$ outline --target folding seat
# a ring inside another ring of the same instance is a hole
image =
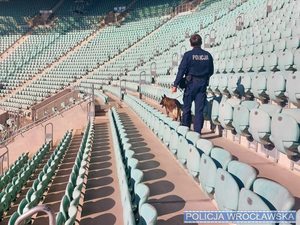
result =
[[[248,45],[247,47],[246,45],[245,52],[245,56],[249,56],[254,54],[254,45]],[[242,56],[244,56],[243,54]]]
[[[268,31],[268,33],[265,33],[262,37],[262,41],[264,44],[271,41],[271,35]]]
[[[275,52],[282,51],[284,51],[286,48],[286,39],[279,39],[274,41],[275,45],[274,48]]]
[[[232,96],[236,96],[238,97],[242,95],[242,89],[243,89],[241,85],[241,74],[237,73],[236,74],[232,74],[228,75],[228,80],[227,78],[228,85],[227,89],[224,94],[227,95],[227,91]]]
[[[213,100],[211,114],[211,119],[213,123],[213,124],[218,125],[220,125],[219,118],[219,107],[221,103],[221,102],[226,101],[227,97],[225,96],[222,97],[218,96],[220,97],[215,97]]]
[[[226,68],[225,69],[227,73],[231,73],[233,71],[234,65],[234,60],[232,59],[228,59],[230,60],[227,60],[226,64]]]
[[[286,49],[291,50],[299,48],[300,44],[300,38],[298,37],[290,37],[286,39]]]
[[[285,96],[289,98],[287,99],[292,103],[299,107],[300,105],[300,89],[299,85],[300,79],[300,71],[296,71],[295,73],[291,74],[288,75],[286,79],[287,79],[286,84],[286,89]]]
[[[289,156],[300,155],[300,109],[283,109],[281,113],[277,113],[272,117],[271,128],[271,134],[270,139],[274,144],[277,150]]]
[[[274,43],[270,41],[265,43],[264,42],[263,48],[263,52],[264,54],[273,52],[274,50]]]
[[[238,105],[234,106],[233,116],[233,120],[232,124],[237,134],[248,137],[252,135],[248,132],[249,127],[249,123],[250,111],[253,109],[258,107],[259,105],[260,104],[255,101],[249,101],[245,100],[240,103],[240,105]]]
[[[300,71],[300,50],[299,48],[295,50],[294,53],[294,60],[293,58],[294,67],[298,70],[296,71]],[[289,62],[290,64],[290,59]]]
[[[264,54],[264,67],[266,71],[274,71],[276,69],[278,62],[277,54],[274,52],[272,53]]]
[[[228,164],[232,159],[232,155],[227,151],[221,148],[217,147],[213,147],[211,150],[207,149],[209,151],[203,152],[205,153],[201,155],[200,168],[199,177],[199,181],[204,191],[208,193],[213,193],[215,188],[215,183],[217,171],[218,168],[221,168],[226,169]]]
[[[140,213],[140,217],[138,225],[153,225],[157,224],[157,219],[158,215],[156,209],[151,205],[147,203],[145,203],[141,206],[140,210],[139,215]]]
[[[11,216],[9,220],[8,225],[14,225],[16,221],[20,215],[18,212],[14,212],[12,216]]]
[[[252,67],[253,71],[257,71],[256,72],[263,70],[264,66],[264,56],[262,55],[254,55],[253,58],[253,63],[252,61],[253,66]]]
[[[240,93],[248,99],[248,98],[252,98],[253,95],[251,91],[252,79],[252,77],[255,75],[252,73],[244,73],[246,74],[241,74],[240,82],[239,86],[240,84]]]
[[[286,101],[285,91],[286,89],[286,81],[284,73],[280,71],[279,71],[275,73],[269,73],[267,76],[267,88],[266,93],[269,97],[271,101],[272,100],[280,104]]]
[[[243,57],[238,57],[235,59],[234,70],[236,73],[237,73],[241,71],[243,67]]]
[[[291,50],[285,50],[287,51],[277,52],[278,60],[278,69],[282,71],[287,70],[288,70],[292,69],[292,65],[293,67],[294,61],[293,54]]]
[[[233,111],[234,107],[240,104],[241,100],[239,99],[234,98],[230,98],[225,101],[222,101],[219,107],[219,117],[218,119],[220,123],[223,128],[232,130],[233,128],[232,124],[233,118]]]
[[[225,60],[218,61],[220,62],[219,65],[219,70],[217,70],[221,73],[225,72],[226,66],[226,62],[228,62],[224,59]]]
[[[228,78],[229,74],[220,74],[219,81],[218,89],[220,93],[218,94],[222,94],[223,96],[223,94],[228,96],[231,94],[228,91],[227,87],[228,85]]]
[[[262,72],[257,74],[252,77],[251,89],[251,93],[252,91],[254,97],[263,101],[269,100],[267,99],[269,98],[268,95],[266,94],[267,86],[267,78],[270,73],[268,72]]]
[[[132,169],[130,174],[130,178],[128,183],[129,187],[129,189],[130,193],[134,193],[136,188],[136,185],[142,182],[144,175],[144,174],[141,170],[137,169]]]
[[[262,54],[263,52],[263,44],[256,44],[255,46],[254,44],[253,55]]]
[[[64,225],[66,221],[64,217],[62,212],[58,212],[56,216],[56,224],[59,225]]]
[[[185,131],[184,129],[183,133],[178,133],[182,136],[180,136],[178,141],[177,158],[181,164],[185,164],[187,160],[188,154],[190,151],[191,147],[196,140],[200,138],[200,136],[197,132],[189,131],[186,134]],[[182,135],[184,135],[185,133],[185,136]]]
[[[166,146],[169,146],[171,139],[170,140],[171,136],[171,133],[172,129],[175,133],[176,129],[180,126],[180,123],[177,121],[173,121],[169,124],[171,125],[165,124],[164,132],[163,141]]]
[[[77,212],[77,206],[75,205],[71,202],[69,207],[68,209],[68,213],[69,217],[64,224],[67,225],[73,225],[75,223]]]
[[[245,188],[241,188],[240,195],[238,205],[238,211],[250,211],[255,210],[263,211],[276,210],[280,211],[291,210],[295,204],[295,200],[293,196],[285,187],[274,181],[263,178],[259,178],[254,181],[253,185],[252,190]]]
[[[178,149],[179,139],[181,135],[185,136],[189,129],[188,127],[184,126],[180,126],[176,129],[178,130],[173,130],[171,131],[171,135],[170,140],[171,140],[169,144],[169,148],[172,153],[175,154],[177,153]]]
[[[269,138],[271,134],[271,120],[273,116],[280,112],[281,112],[282,108],[280,106],[276,105],[266,104],[262,104],[259,108],[255,108],[250,111],[249,126],[249,131],[251,134],[254,140],[264,145],[268,145],[271,143]]]
[[[253,61],[255,56],[246,56],[248,57],[244,57],[243,60],[243,71],[246,72],[251,71],[253,66]]]
[[[241,188],[249,189],[254,181],[257,175],[256,170],[251,166],[245,163],[234,160],[229,162],[226,170],[222,168],[218,168],[216,176],[215,187],[215,199],[220,210],[237,210],[239,201],[239,193]]]
[[[150,190],[148,186],[143,183],[140,183],[136,185],[135,195],[132,202],[132,208],[134,212],[135,212],[140,209],[143,204],[147,202],[148,199],[150,194]]]

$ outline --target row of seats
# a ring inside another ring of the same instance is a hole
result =
[[[90,152],[92,149],[94,134],[94,123],[88,123],[83,136],[78,153],[77,154],[74,165],[71,172],[68,183],[66,187],[65,194],[61,200],[60,209],[56,217],[56,224],[59,225],[74,225],[78,211],[78,207],[84,183],[84,178],[86,173],[89,156]]]
[[[20,193],[22,189],[23,188],[42,161],[46,154],[49,152],[50,148],[50,144],[48,143],[42,146],[39,150],[33,157],[32,159],[28,160],[27,154],[26,154],[20,157],[25,157],[26,161],[22,166],[21,166],[19,171],[17,173],[13,174],[9,172],[6,174],[10,174],[10,176],[7,180],[8,182],[6,186],[4,186],[2,191],[0,194],[0,217],[2,217],[4,212],[8,210],[9,210],[10,207],[12,202],[17,198],[18,193]]]
[[[299,70],[300,68],[299,54],[299,49],[295,50],[280,51],[271,53],[262,54],[258,54],[251,56],[239,57],[223,60],[215,60],[215,73],[223,73],[242,72],[240,71],[248,72],[253,71],[257,72],[262,71],[274,71],[278,70],[282,71],[289,70]],[[298,43],[297,47],[300,46]],[[299,43],[299,38],[298,41]]]
[[[113,142],[116,158],[117,171],[121,195],[121,199],[123,208],[123,216],[124,224],[131,225],[155,225],[157,222],[157,217],[158,215],[156,210],[151,204],[147,203],[150,192],[149,187],[142,182],[144,175],[142,171],[137,168],[139,163],[139,162],[134,156],[134,151],[131,150],[131,145],[127,136],[126,130],[120,117],[116,110],[113,108],[109,112],[110,123],[113,137]]]
[[[254,97],[264,102],[271,100],[276,102],[280,104],[287,102],[293,103],[294,105],[299,106],[300,102],[300,95],[299,97],[300,90],[297,84],[300,77],[300,71],[293,72],[278,72],[248,73],[226,74],[219,74],[213,75],[210,79],[210,83],[208,89],[208,93],[216,96],[223,95],[230,97],[230,96],[243,97],[250,99]]]
[[[293,209],[295,200],[291,193],[285,187],[274,181],[264,178],[257,177],[256,169],[245,163],[235,160],[231,153],[221,148],[215,146],[208,140],[200,138],[198,133],[191,131],[186,127],[182,126],[176,121],[172,121],[165,115],[138,99],[130,95],[126,95],[124,100],[140,117],[177,158],[180,163],[185,165],[190,175],[198,179],[203,190],[208,193],[215,199],[220,210],[262,210],[266,211],[273,210],[288,210]]]
[[[291,157],[296,156],[300,154],[300,112],[300,108],[281,108],[280,106],[271,104],[259,104],[258,102],[245,100],[243,101],[239,99],[222,97],[222,99],[218,98],[213,100],[211,112],[211,119],[214,124],[219,125],[226,129],[235,131],[238,134],[248,137],[252,136],[254,140],[265,145],[273,144],[277,150]]]
[[[31,188],[27,191],[26,196],[19,204],[16,212],[11,216],[8,224],[13,225],[18,218],[30,209],[38,205],[43,198],[43,195],[51,181],[62,159],[69,147],[71,141],[72,135],[72,131],[68,131],[64,136],[59,144],[53,152],[51,156],[47,162],[44,166],[42,170],[38,175],[38,177],[34,180]],[[27,222],[31,221],[31,219],[27,219]]]
[[[23,166],[27,164],[28,160],[28,153],[23,153],[14,163],[11,167],[6,170],[0,177],[0,191],[4,189],[8,183],[12,182],[11,181],[22,168]]]

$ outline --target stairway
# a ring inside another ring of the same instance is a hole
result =
[[[117,224],[115,225],[123,224],[122,214],[123,216],[120,194],[116,169],[116,161],[114,157],[112,146],[111,133],[109,128],[109,124],[107,116],[98,117],[96,116],[94,124],[95,124],[95,131],[94,142],[91,154],[84,197],[80,222],[80,225],[99,225],[101,224],[110,225]]]
[[[56,213],[59,211],[61,200],[65,192],[65,191],[73,165],[75,164],[75,160],[81,143],[82,137],[80,130],[76,130],[71,142],[69,149],[68,149],[64,158],[62,161],[60,166],[52,182],[51,186],[46,194],[44,198],[43,204],[46,204],[50,206],[52,210]],[[32,224],[37,225],[44,225],[48,223],[48,217],[44,214],[39,213]]]

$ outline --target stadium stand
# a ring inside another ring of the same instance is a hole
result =
[[[46,103],[45,110],[53,110],[54,116],[60,116],[55,101],[48,105],[47,101],[67,89],[77,94],[67,100],[74,103],[80,98],[81,113],[87,113],[86,126],[70,130],[60,127],[66,134],[46,143],[39,149],[24,153],[0,176],[0,224],[13,224],[30,210],[41,204],[47,204],[55,214],[57,225],[70,224],[121,224],[132,225],[183,224],[183,210],[226,210],[237,211],[253,210],[272,211],[294,210],[300,213],[299,171],[300,167],[300,126],[299,95],[300,2],[295,0],[229,0],[179,1],[148,0],[78,1],[31,1],[10,0],[0,2],[0,106],[8,112],[29,113],[32,107],[40,103]],[[182,103],[182,90],[173,95],[170,90],[183,55],[189,48],[189,36],[198,32],[203,38],[203,47],[213,54],[215,71],[209,82],[207,94],[205,134],[200,135],[168,117],[161,109],[159,103],[163,95],[178,99]],[[26,224],[47,224],[48,218],[39,213],[25,220]],[[51,10],[51,20],[44,24],[39,24],[40,10]],[[61,108],[70,109],[64,102],[59,102]],[[26,36],[21,43],[17,41]],[[3,146],[10,145],[4,141]]]

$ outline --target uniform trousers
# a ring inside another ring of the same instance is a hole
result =
[[[196,78],[193,77],[190,81],[187,82],[183,97],[183,106],[182,125],[185,126],[189,127],[191,126],[192,118],[191,112],[192,102],[196,103],[195,104],[194,130],[194,131],[199,133],[200,134],[203,127],[204,121],[204,117],[203,112],[206,102],[206,93],[207,81],[206,79],[202,79]]]

